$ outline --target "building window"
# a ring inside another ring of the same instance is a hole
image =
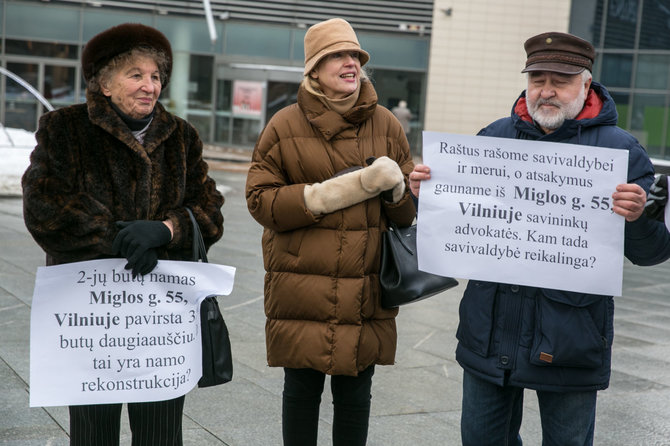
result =
[[[638,0],[610,0],[608,3],[607,16],[607,21],[604,44],[605,48],[621,48],[630,49],[634,48],[638,6]]]
[[[6,53],[14,55],[24,55],[40,57],[45,57],[76,60],[78,58],[77,45],[73,45],[58,43],[52,43],[24,40],[19,40],[7,39],[5,42]]]
[[[631,130],[638,138],[642,142],[650,156],[655,157],[663,157],[667,143],[664,139],[664,129],[667,129],[668,119],[667,115],[668,111],[666,95],[654,94],[636,94],[633,98],[633,104],[631,120]]]
[[[670,71],[670,54],[658,55],[649,55],[641,54],[638,56],[635,83],[636,88],[644,89],[667,90],[669,86],[668,84]]]
[[[600,81],[609,89],[617,87],[625,88],[629,88],[631,83],[633,60],[633,54],[601,54],[602,62],[601,61],[602,66],[600,72]]]
[[[232,126],[231,112],[232,104],[232,81],[220,79],[217,82],[217,92],[215,118],[215,130],[214,141],[217,143],[230,144],[231,140]]]
[[[645,0],[642,15],[642,21],[640,29],[640,38],[639,49],[655,49],[666,50],[670,49],[670,3],[666,0]]]
[[[211,110],[213,97],[212,92],[212,85],[213,67],[214,59],[210,56],[206,56],[190,55],[189,77],[188,90],[188,109]]]
[[[594,72],[595,79],[606,86],[615,101],[619,117],[618,125],[636,136],[652,157],[670,158],[670,108],[670,0],[590,0],[582,2],[573,2],[571,14],[576,33],[588,39],[591,32],[597,51],[596,66]],[[591,25],[584,21],[584,17],[593,17]]]
[[[37,128],[38,101],[33,95],[22,86],[10,78],[6,78],[6,94],[4,100],[4,127],[23,129],[34,132]],[[25,63],[7,63],[7,69],[23,79],[33,87],[38,89],[38,75],[39,67],[37,64]]]

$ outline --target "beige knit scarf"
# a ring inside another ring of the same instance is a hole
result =
[[[356,103],[359,96],[361,86],[360,81],[355,91],[347,97],[340,99],[335,99],[327,97],[321,90],[320,85],[317,80],[313,79],[306,75],[302,83],[306,90],[315,96],[330,109],[342,115],[351,109]]]

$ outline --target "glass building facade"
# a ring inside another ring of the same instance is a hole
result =
[[[234,13],[217,13],[215,22],[216,40],[212,41],[202,9],[202,2],[196,2],[200,12],[187,15],[159,9],[132,9],[133,2],[110,2],[124,7],[105,7],[104,2],[74,1],[0,0],[1,47],[0,64],[32,85],[56,108],[85,101],[85,87],[80,69],[80,53],[85,43],[98,32],[124,22],[142,23],[160,29],[172,43],[174,63],[170,84],[163,90],[160,100],[172,112],[186,119],[196,127],[204,142],[241,148],[251,148],[268,119],[281,108],[295,101],[298,85],[302,78],[304,34],[308,25],[300,23],[236,20]],[[411,138],[418,142],[423,121],[430,38],[424,27],[406,32],[389,22],[384,29],[359,30],[354,23],[361,44],[372,56],[368,72],[375,85],[381,104],[390,108],[405,99],[415,114]],[[8,76],[0,78],[0,122],[7,126],[36,131],[39,118],[46,110],[32,95]],[[432,15],[432,1],[421,1],[427,14],[428,24]],[[324,19],[316,16],[313,22]],[[397,31],[389,32],[394,25]]]
[[[372,56],[368,69],[382,104],[391,109],[401,99],[406,100],[415,116],[409,138],[413,149],[419,150],[424,118],[427,73],[429,64],[432,0],[362,2],[354,11],[344,2],[278,0],[269,2],[211,0],[215,15],[216,41],[211,40],[199,0],[155,1],[0,0],[0,65],[29,82],[57,108],[86,100],[79,64],[81,48],[92,36],[109,27],[124,22],[138,22],[158,28],[170,39],[174,54],[174,67],[170,85],[162,92],[161,101],[169,110],[191,122],[199,131],[204,142],[250,149],[267,121],[277,110],[293,102],[302,76],[304,34],[309,24],[334,16],[344,16],[354,25],[362,45]],[[670,0],[576,0],[571,2],[569,31],[593,42],[597,53],[593,78],[606,86],[617,103],[620,126],[635,134],[653,158],[670,160]],[[34,130],[45,108],[21,86],[6,76],[0,78],[0,120],[5,126]]]
[[[572,3],[571,12],[570,31],[592,42],[596,49],[597,54],[593,77],[608,88],[617,105],[620,126],[635,135],[646,148],[652,158],[670,159],[670,0],[579,0]]]

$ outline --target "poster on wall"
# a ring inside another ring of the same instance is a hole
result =
[[[248,81],[233,81],[233,101],[232,110],[234,115],[238,117],[261,117],[262,111],[262,99],[264,83],[262,82]]]

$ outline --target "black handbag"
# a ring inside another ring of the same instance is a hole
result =
[[[202,302],[200,308],[202,355],[202,376],[198,382],[198,387],[208,387],[226,383],[232,380],[233,369],[231,345],[228,330],[219,308],[216,296],[208,296]],[[199,261],[208,262],[205,246],[199,226],[190,209],[186,208],[192,223],[193,231],[193,261]]]
[[[388,230],[382,234],[382,243],[380,280],[382,292],[382,307],[389,309],[424,299],[458,285],[458,281],[453,278],[432,274],[419,270],[416,252],[416,225],[400,228],[391,221]]]

